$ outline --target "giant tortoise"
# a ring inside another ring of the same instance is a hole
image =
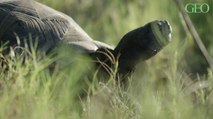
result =
[[[103,55],[105,54],[109,54],[118,59],[118,75],[123,76],[121,77],[128,75],[134,68],[139,61],[148,59],[153,56],[169,43],[171,39],[171,34],[172,30],[170,24],[165,20],[157,20],[150,22],[143,26],[131,31],[124,35],[121,40],[115,48],[111,46],[101,42],[93,40],[72,18],[64,14],[38,2],[31,0],[0,0],[0,37],[1,45],[7,43],[8,47],[12,48],[18,45],[24,46],[26,40],[29,35],[36,41],[38,45],[38,49],[43,52],[48,52],[55,48],[59,44],[63,43],[70,46],[75,46],[79,49],[81,49],[86,53],[93,58],[106,63],[110,68],[112,64],[109,57]],[[17,37],[21,41],[17,42]]]

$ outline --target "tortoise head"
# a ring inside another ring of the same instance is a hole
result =
[[[171,35],[172,29],[169,23],[168,22],[164,20],[165,21],[161,21],[155,20],[157,21],[150,22],[151,29],[153,34],[154,34],[155,38],[159,44],[159,45],[163,46],[162,47],[167,45],[171,40]]]

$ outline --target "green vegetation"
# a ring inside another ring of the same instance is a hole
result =
[[[158,54],[149,60],[140,64],[134,74],[129,80],[129,85],[125,91],[120,87],[113,84],[113,77],[106,83],[99,83],[95,74],[89,75],[92,66],[88,63],[89,59],[69,52],[61,51],[61,55],[57,57],[47,56],[45,57],[35,51],[31,52],[27,52],[21,56],[11,55],[6,57],[0,54],[0,62],[7,65],[0,65],[0,119],[192,119],[211,119],[213,116],[213,96],[212,92],[213,80],[213,71],[207,70],[205,62],[186,27],[173,0],[158,0],[153,1],[147,0],[85,0],[38,0],[56,9],[72,16],[73,18],[93,39],[116,45],[125,33],[150,21],[157,19],[167,19],[170,23],[173,29],[172,42]],[[206,14],[189,14],[202,39],[210,53],[213,57],[212,40],[213,31],[212,26],[213,10]],[[54,62],[57,62],[53,69],[48,66]],[[212,5],[212,0],[203,0],[203,1]],[[84,95],[83,98],[79,99],[79,95]],[[87,89],[86,91],[82,91],[82,88]],[[196,74],[201,72],[206,74]],[[194,83],[200,80],[200,83]],[[75,59],[75,63],[71,62]],[[85,93],[89,94],[87,97]]]

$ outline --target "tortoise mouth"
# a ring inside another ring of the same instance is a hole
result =
[[[156,40],[158,41],[161,46],[166,46],[170,41],[171,43],[171,36],[172,30],[171,26],[168,21],[164,20],[158,20],[151,22],[151,28]]]

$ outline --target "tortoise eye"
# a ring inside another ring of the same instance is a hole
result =
[[[161,32],[163,28],[163,27],[161,22],[158,22],[157,24],[160,30]]]

